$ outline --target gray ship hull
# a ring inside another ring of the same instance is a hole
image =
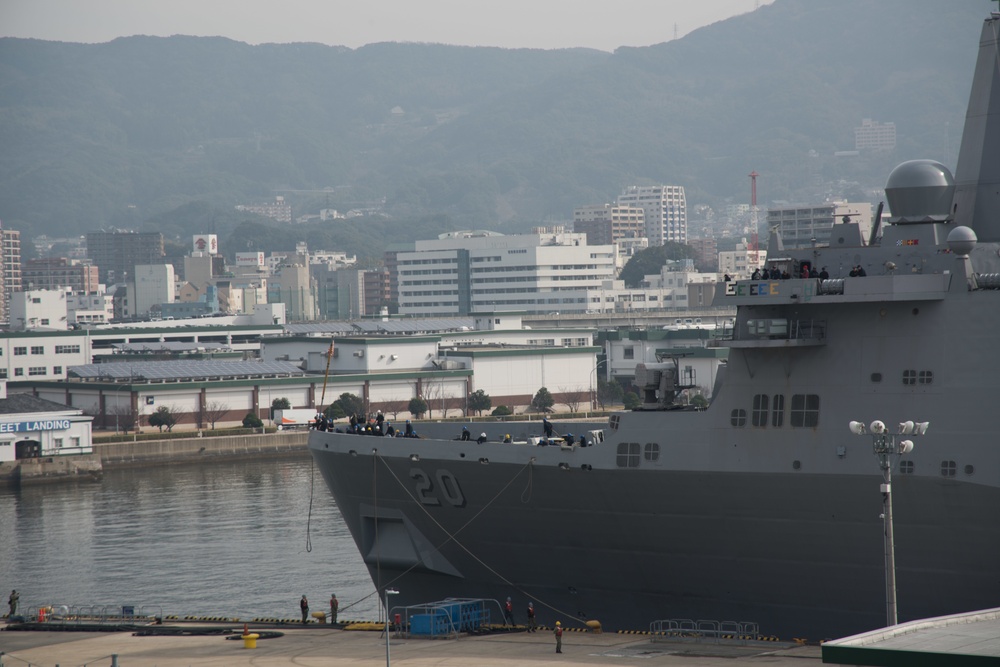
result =
[[[783,637],[827,638],[882,626],[885,618],[879,474],[843,475],[592,470],[475,461],[503,445],[468,447],[470,461],[433,457],[434,448],[463,449],[459,444],[396,440],[384,444],[384,449],[404,448],[408,456],[360,454],[354,457],[312,449],[378,588],[391,585],[402,591],[397,602],[410,604],[451,597],[515,598],[523,608],[531,595],[542,622],[571,617],[600,620],[611,629],[645,629],[654,619],[679,618],[755,621],[763,631]],[[1000,594],[996,554],[1000,552],[1000,533],[994,529],[1000,490],[942,479],[912,477],[895,484],[898,592],[901,620],[994,606]],[[441,473],[464,504],[419,502],[419,479],[436,480]],[[316,433],[314,443],[337,436]]]
[[[541,621],[597,619],[612,629],[643,629],[656,619],[683,618],[757,622],[764,634],[819,639],[870,630],[887,624],[882,474],[873,452],[873,437],[852,435],[848,423],[883,420],[902,440],[906,422],[931,422],[912,450],[891,456],[899,621],[993,607],[1000,601],[1000,424],[991,411],[1000,386],[1000,78],[998,14],[984,25],[957,175],[930,161],[905,162],[889,176],[886,194],[895,217],[870,240],[850,220],[834,225],[828,246],[785,250],[775,234],[769,242],[768,264],[799,276],[802,269],[829,267],[830,278],[739,280],[720,286],[716,303],[738,308],[735,327],[717,342],[730,352],[705,411],[673,406],[669,369],[635,374],[649,409],[613,415],[600,443],[583,448],[451,441],[455,426],[420,425],[422,439],[392,439],[313,431],[309,446],[378,587],[395,586],[404,605],[449,597],[514,598],[521,611],[533,599]],[[506,426],[515,437],[540,432],[537,423]]]

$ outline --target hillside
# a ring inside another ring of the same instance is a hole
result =
[[[398,225],[392,233],[407,236],[405,220],[433,220],[433,227],[525,227],[537,221],[570,219],[574,206],[609,201],[628,183],[669,182],[685,185],[691,204],[747,200],[747,172],[758,170],[760,199],[800,199],[880,188],[889,169],[904,158],[929,157],[955,163],[980,26],[992,3],[939,0],[838,1],[776,0],[771,6],[700,29],[677,41],[607,53],[589,50],[514,50],[418,44],[375,44],[354,50],[313,44],[248,45],[221,38],[129,37],[98,46],[0,38],[0,220],[30,234],[66,235],[109,225],[166,227],[178,236],[205,229],[205,215],[230,230],[240,223],[231,206],[285,194],[298,214],[324,207],[347,209],[377,203]],[[894,153],[834,159],[834,151],[853,148],[853,128],[863,118],[896,122],[899,145]],[[191,210],[203,212],[197,221],[184,218]]]

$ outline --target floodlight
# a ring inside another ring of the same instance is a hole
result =
[[[879,420],[875,420],[870,423],[869,429],[872,434],[880,435],[886,433],[886,428],[885,423]]]
[[[923,435],[926,433],[929,426],[929,422],[920,422],[915,425],[915,429],[914,434],[919,435]]]
[[[908,454],[913,450],[914,444],[911,440],[904,440],[899,443],[899,454]]]
[[[899,433],[902,434],[909,435],[914,432],[915,424],[913,421],[907,421],[899,423]]]
[[[849,424],[849,428],[852,433],[856,435],[862,435],[866,433],[866,428],[864,423],[856,421],[851,421]]]

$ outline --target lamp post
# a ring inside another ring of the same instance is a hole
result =
[[[385,614],[386,612],[385,623],[386,649],[386,667],[390,667],[390,648],[389,619],[390,615],[389,598],[390,595],[395,595],[399,593],[397,590],[387,587],[384,592],[385,600]]]
[[[891,491],[891,472],[893,466],[901,455],[911,452],[914,446],[913,441],[908,439],[897,440],[897,436],[912,435],[922,435],[926,433],[929,422],[906,421],[899,424],[898,434],[889,434],[885,423],[877,419],[866,426],[863,422],[853,421],[849,422],[849,430],[856,435],[871,435],[873,442],[873,450],[882,471],[883,481],[880,487],[883,497],[884,553],[886,592],[886,608],[887,626],[897,625],[894,546]]]
[[[591,377],[592,407],[593,411],[597,409],[597,389],[595,386],[599,387],[599,382],[596,377],[596,374],[601,365],[606,365],[610,359],[606,358],[597,362],[591,372]]]

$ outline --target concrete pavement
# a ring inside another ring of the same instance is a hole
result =
[[[32,632],[0,631],[0,666],[21,667],[28,664],[43,667],[110,666],[116,654],[119,667],[285,667],[376,667],[386,664],[385,636],[377,632],[359,632],[312,626],[308,628],[279,628],[285,636],[257,641],[257,649],[246,649],[241,640],[228,640],[219,636],[164,636],[136,637],[129,633]],[[647,636],[609,634],[567,633],[563,639],[563,654],[555,654],[552,632],[497,634],[442,639],[390,638],[391,664],[406,667],[487,667],[498,665],[616,666],[634,665],[637,658],[645,666],[738,667],[742,665],[800,666],[820,663],[820,647],[760,643],[753,647],[709,644],[651,642]]]

